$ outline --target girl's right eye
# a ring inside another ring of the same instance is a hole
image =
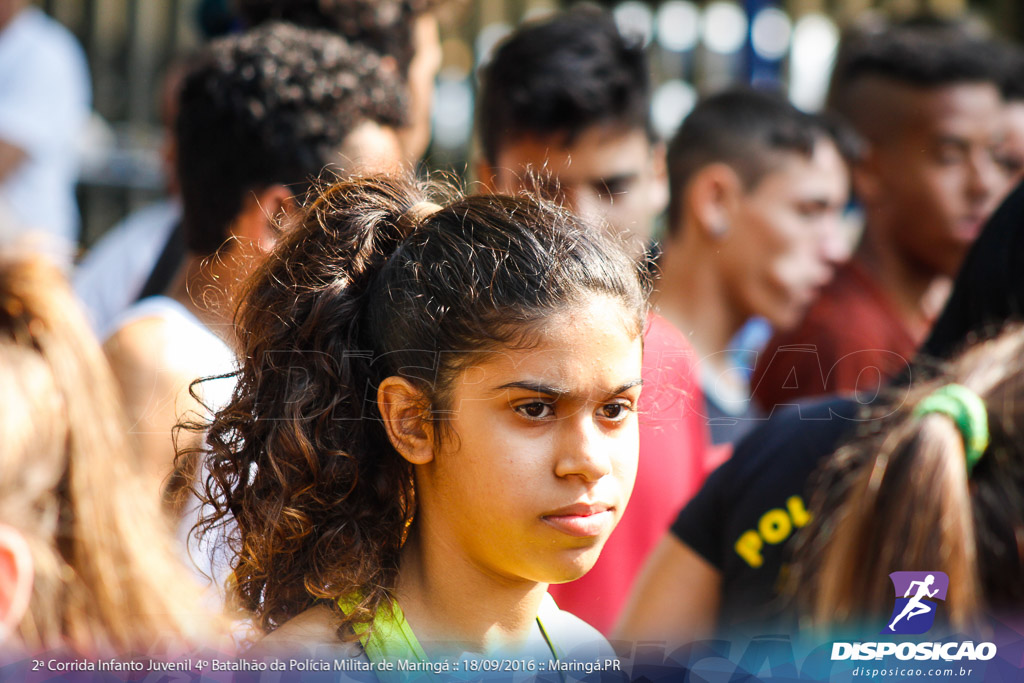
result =
[[[516,411],[523,416],[534,420],[552,417],[554,413],[554,404],[536,401],[524,404],[515,407]]]

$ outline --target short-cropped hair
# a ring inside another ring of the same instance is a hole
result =
[[[251,28],[270,21],[283,21],[308,28],[329,30],[339,34],[351,43],[372,49],[380,55],[395,58],[403,79],[415,52],[413,24],[419,15],[432,11],[439,0],[235,0],[235,6],[246,26]]]
[[[862,105],[853,88],[865,79],[873,77],[917,88],[932,89],[966,83],[991,83],[997,86],[1002,85],[1000,52],[993,42],[975,37],[962,26],[952,22],[916,20],[890,27],[880,31],[861,31],[848,34],[841,45],[832,77],[828,97],[829,108],[851,121],[858,121],[858,110]]]
[[[498,47],[491,61],[482,72],[477,122],[483,154],[488,161],[494,162],[503,144],[524,135],[564,135],[568,145],[585,130],[595,125],[611,125],[629,129],[639,128],[649,132],[650,80],[642,40],[622,34],[609,13],[589,8],[579,8],[542,21],[523,26]]]
[[[781,154],[798,154],[810,158],[819,140],[832,141],[847,160],[858,154],[858,144],[852,133],[838,122],[799,110],[779,94],[746,88],[734,88],[719,93],[700,102],[683,122],[668,147],[668,166],[671,194],[669,214],[673,232],[682,210],[682,203],[686,188],[695,174],[710,164],[725,163],[735,171],[748,190],[755,187],[762,178],[779,164]]]

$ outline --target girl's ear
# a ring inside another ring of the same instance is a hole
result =
[[[0,524],[0,642],[5,641],[18,626],[28,608],[33,584],[34,574],[32,556],[27,543],[22,535],[12,527]]]
[[[390,376],[382,381],[378,388],[377,397],[378,406],[390,440],[395,449],[411,464],[420,465],[429,463],[434,458],[434,441],[433,426],[427,408],[428,402],[422,392],[406,379],[396,376]]]

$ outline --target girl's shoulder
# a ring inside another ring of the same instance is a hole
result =
[[[539,613],[541,624],[560,656],[566,656],[571,659],[610,659],[616,656],[613,649],[605,637],[595,628],[575,615],[558,608],[553,599],[548,596]]]

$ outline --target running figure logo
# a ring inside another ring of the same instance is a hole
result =
[[[902,571],[889,574],[896,592],[896,602],[889,624],[882,634],[922,634],[928,631],[933,625],[937,607],[935,600],[945,600],[948,588],[949,579],[945,573],[936,571],[922,572]]]

